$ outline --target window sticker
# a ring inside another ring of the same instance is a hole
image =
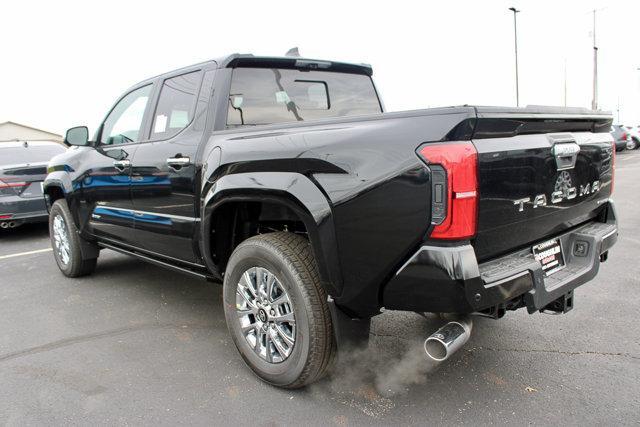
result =
[[[189,122],[188,111],[178,110],[173,110],[171,113],[170,123],[169,124],[169,128],[174,129],[181,129],[185,127]]]
[[[157,116],[156,116],[154,128],[154,133],[162,133],[166,131],[167,120],[167,116],[162,114]]]
[[[290,101],[290,99],[286,91],[279,91],[275,93],[276,101],[278,103],[284,104],[288,104]]]

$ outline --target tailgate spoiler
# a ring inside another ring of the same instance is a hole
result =
[[[584,132],[609,133],[613,118],[610,112],[571,107],[531,106],[525,108],[505,107],[494,107],[476,106],[476,117],[471,138],[475,139],[509,137],[520,135],[565,132]]]

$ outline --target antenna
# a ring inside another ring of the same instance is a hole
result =
[[[290,57],[300,57],[300,55],[298,47],[293,47],[286,52],[285,56]]]

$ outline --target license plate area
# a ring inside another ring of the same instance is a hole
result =
[[[541,265],[545,276],[548,276],[560,270],[565,267],[565,263],[560,240],[557,238],[533,246],[532,251],[535,258]]]

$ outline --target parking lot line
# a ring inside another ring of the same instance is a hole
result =
[[[47,252],[52,250],[52,248],[44,248],[46,249],[41,249],[30,251],[0,256],[0,260],[16,257],[23,256],[40,253]]]

